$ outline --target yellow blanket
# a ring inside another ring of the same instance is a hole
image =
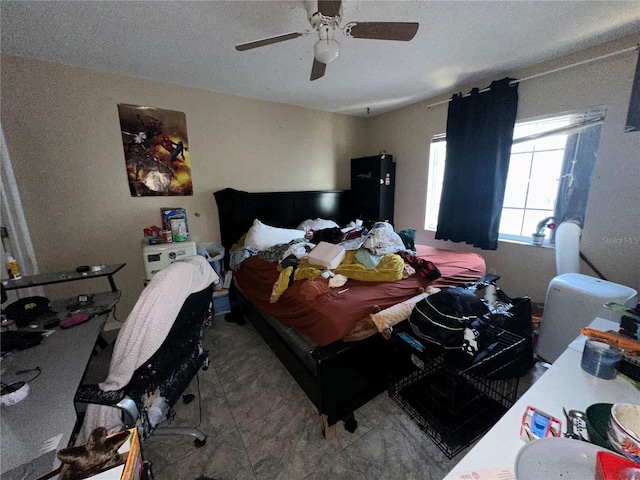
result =
[[[346,257],[334,271],[336,274],[340,274],[352,279],[363,281],[395,281],[403,278],[404,261],[398,254],[386,254],[375,269],[368,269],[360,262],[355,257],[356,251],[348,251]]]
[[[378,266],[374,269],[368,269],[360,262],[355,257],[355,251],[348,251],[345,258],[337,268],[333,270],[334,273],[342,275],[348,278],[363,281],[396,281],[403,278],[404,261],[398,254],[388,254],[383,257]],[[288,287],[291,276],[293,273],[293,281],[304,279],[311,280],[322,273],[323,269],[309,265],[306,259],[301,261],[299,266],[294,270],[292,266],[281,270],[278,280],[274,283],[270,299],[270,303],[275,303]]]

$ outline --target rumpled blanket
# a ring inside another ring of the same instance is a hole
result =
[[[430,295],[438,292],[441,290],[430,286],[426,288],[425,292],[416,296],[373,314],[369,315],[379,332],[382,332],[390,328],[409,317],[416,303]]]
[[[439,291],[441,289],[428,286],[425,291],[409,299],[382,310],[372,313],[367,317],[357,323],[344,335],[343,340],[348,342],[362,340],[378,333],[382,334],[384,338],[389,339],[391,335],[392,327],[409,317],[416,303],[430,295]]]
[[[385,254],[381,259],[376,268],[369,269],[356,258],[357,251],[348,251],[345,258],[334,270],[335,273],[343,275],[351,279],[366,281],[396,281],[403,278],[404,262],[400,256],[396,254]]]
[[[386,222],[377,222],[371,230],[367,238],[362,246],[372,253],[373,255],[380,256],[391,253],[395,253],[407,250],[401,238],[394,230],[392,225]]]
[[[217,283],[220,279],[207,260],[203,256],[195,255],[176,261],[155,274],[151,281],[142,292],[133,309],[121,328],[114,347],[107,379],[98,385],[102,391],[112,391],[124,388],[130,381],[135,370],[154,354],[163,343],[184,303],[189,295],[201,291],[213,283]],[[83,443],[97,426],[105,426],[108,430],[121,427],[120,411],[113,407],[89,404],[78,438],[79,443]]]

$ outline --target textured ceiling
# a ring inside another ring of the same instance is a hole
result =
[[[0,2],[2,53],[252,98],[353,115],[377,114],[455,90],[459,86],[500,76],[510,71],[635,33],[640,43],[640,1],[489,1],[345,0],[341,26],[350,21],[413,21],[421,23],[417,35],[410,43],[346,38],[339,31],[335,37],[341,45],[341,56],[327,67],[326,76],[313,82],[309,81],[313,56],[314,34],[244,52],[235,51],[236,44],[276,35],[310,29],[303,1],[264,1],[7,1]]]

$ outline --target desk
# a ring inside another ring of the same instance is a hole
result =
[[[26,276],[15,280],[9,280],[3,286],[6,291],[10,290],[47,285],[107,276],[113,293],[117,291],[113,275],[125,266],[125,263],[106,265],[102,270],[95,272],[90,271],[81,273],[74,270],[73,271],[49,273]]]
[[[33,374],[15,375],[16,371],[41,367],[41,374],[29,384],[31,389],[28,398],[15,405],[1,407],[1,421],[2,441],[0,445],[2,480],[18,478],[34,479],[55,469],[60,464],[55,453],[68,445],[76,422],[76,412],[74,406],[74,397],[83,376],[96,341],[108,317],[106,312],[84,323],[65,330],[56,327],[53,334],[43,339],[40,345],[25,350],[9,353],[1,361],[3,383],[10,383],[31,378]],[[94,303],[113,307],[120,297],[120,291],[95,293]],[[69,300],[52,301],[52,310],[63,312]]]
[[[613,403],[620,402],[639,403],[640,392],[627,381],[619,377],[612,380],[603,380],[589,374],[581,369],[580,365],[585,337],[579,336],[539,379],[449,473],[444,479],[449,480],[458,480],[457,472],[461,473],[501,467],[513,468],[517,453],[526,443],[520,439],[519,430],[523,414],[527,406],[531,405],[563,421],[563,432],[566,431],[564,414],[562,408],[578,410],[584,412],[588,406],[594,403]],[[589,326],[600,331],[618,330],[620,324],[597,317]]]

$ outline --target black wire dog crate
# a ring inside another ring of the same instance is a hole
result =
[[[524,338],[495,327],[489,327],[493,340],[489,353],[475,359],[461,351],[446,352],[416,339],[407,321],[396,325],[392,339],[394,349],[389,388],[389,395],[438,446],[448,458],[452,458],[491,428],[496,422],[514,403],[517,396],[519,378],[502,378],[501,372],[518,359],[524,348]]]

